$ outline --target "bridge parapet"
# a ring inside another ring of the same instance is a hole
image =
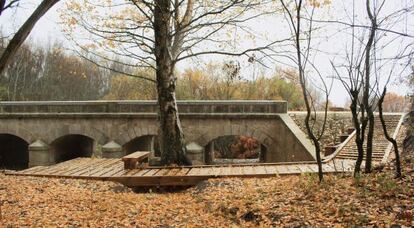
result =
[[[156,101],[25,101],[21,102],[0,102],[0,113],[157,113],[158,109]],[[184,101],[178,101],[178,108],[180,113],[261,113],[272,114],[287,113],[287,101],[254,101],[224,100],[216,101],[212,100],[206,101]]]

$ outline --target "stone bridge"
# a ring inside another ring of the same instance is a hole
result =
[[[157,102],[153,101],[52,101],[45,102],[31,101],[29,102],[0,102],[0,167],[20,169],[40,165],[48,165],[78,157],[119,157],[138,150],[152,150],[151,160],[157,161],[160,155],[158,150],[156,137],[158,128]],[[184,133],[191,150],[203,151],[194,159],[204,165],[211,156],[215,139],[222,136],[248,136],[257,139],[261,144],[260,158],[262,162],[283,162],[310,161],[315,159],[313,148],[303,133],[287,114],[287,102],[283,101],[179,101],[178,106]]]

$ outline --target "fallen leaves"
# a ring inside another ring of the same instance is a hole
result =
[[[307,226],[316,227],[383,226],[399,225],[410,227],[414,225],[413,220],[414,207],[413,202],[414,195],[413,172],[414,166],[411,162],[405,165],[405,178],[397,181],[390,177],[392,170],[385,173],[374,173],[355,180],[349,176],[337,175],[327,175],[325,181],[319,185],[313,175],[292,176],[258,179],[215,179],[203,182],[196,186],[180,192],[148,193],[135,193],[118,183],[82,180],[5,176],[0,173],[0,197],[2,217],[0,221],[0,227],[11,226],[79,226],[102,227],[112,226],[131,227],[151,227],[155,226],[178,227],[203,227],[207,226],[220,227],[262,227],[275,226],[302,227]]]

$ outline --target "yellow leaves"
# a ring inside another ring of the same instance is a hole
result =
[[[38,226],[55,227],[79,226],[102,227],[156,227],[160,226],[177,227],[335,227],[339,228],[355,226],[364,227],[387,227],[391,223],[412,228],[414,208],[412,207],[414,163],[404,164],[407,170],[405,178],[398,181],[399,196],[382,198],[381,187],[388,191],[389,182],[396,181],[377,174],[366,175],[364,181],[372,190],[367,194],[361,196],[361,187],[352,186],[352,176],[327,175],[323,184],[318,184],[317,179],[310,175],[277,177],[273,178],[249,179],[212,179],[190,189],[178,192],[144,193],[135,193],[118,183],[82,180],[5,176],[0,173],[0,199],[3,216],[0,225],[13,227],[26,226],[34,227]],[[387,175],[392,175],[392,170],[389,170]]]
[[[70,1],[66,2],[66,5],[67,9],[75,11],[81,11],[82,9],[81,4],[79,2],[73,1]]]
[[[312,6],[316,8],[318,8],[331,4],[331,0],[310,0],[309,3]]]
[[[110,48],[115,48],[115,46],[116,46],[114,41],[113,40],[109,40],[108,39],[107,44]]]
[[[75,26],[78,22],[76,18],[72,17],[67,21],[67,22],[69,26]]]

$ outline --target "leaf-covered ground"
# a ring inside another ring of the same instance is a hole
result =
[[[414,159],[405,158],[404,179],[395,181],[391,171],[379,172],[356,179],[344,175],[328,176],[323,184],[318,186],[315,175],[289,176],[260,179],[217,179],[204,182],[195,187],[177,192],[149,193],[135,193],[117,183],[93,181],[6,176],[0,173],[0,198],[1,212],[0,227],[35,226],[85,226],[98,227],[119,226],[134,227],[163,226],[217,227],[276,226],[285,225],[291,227],[343,227],[372,225],[385,226],[399,225],[409,227],[414,226],[413,218],[414,212]]]

